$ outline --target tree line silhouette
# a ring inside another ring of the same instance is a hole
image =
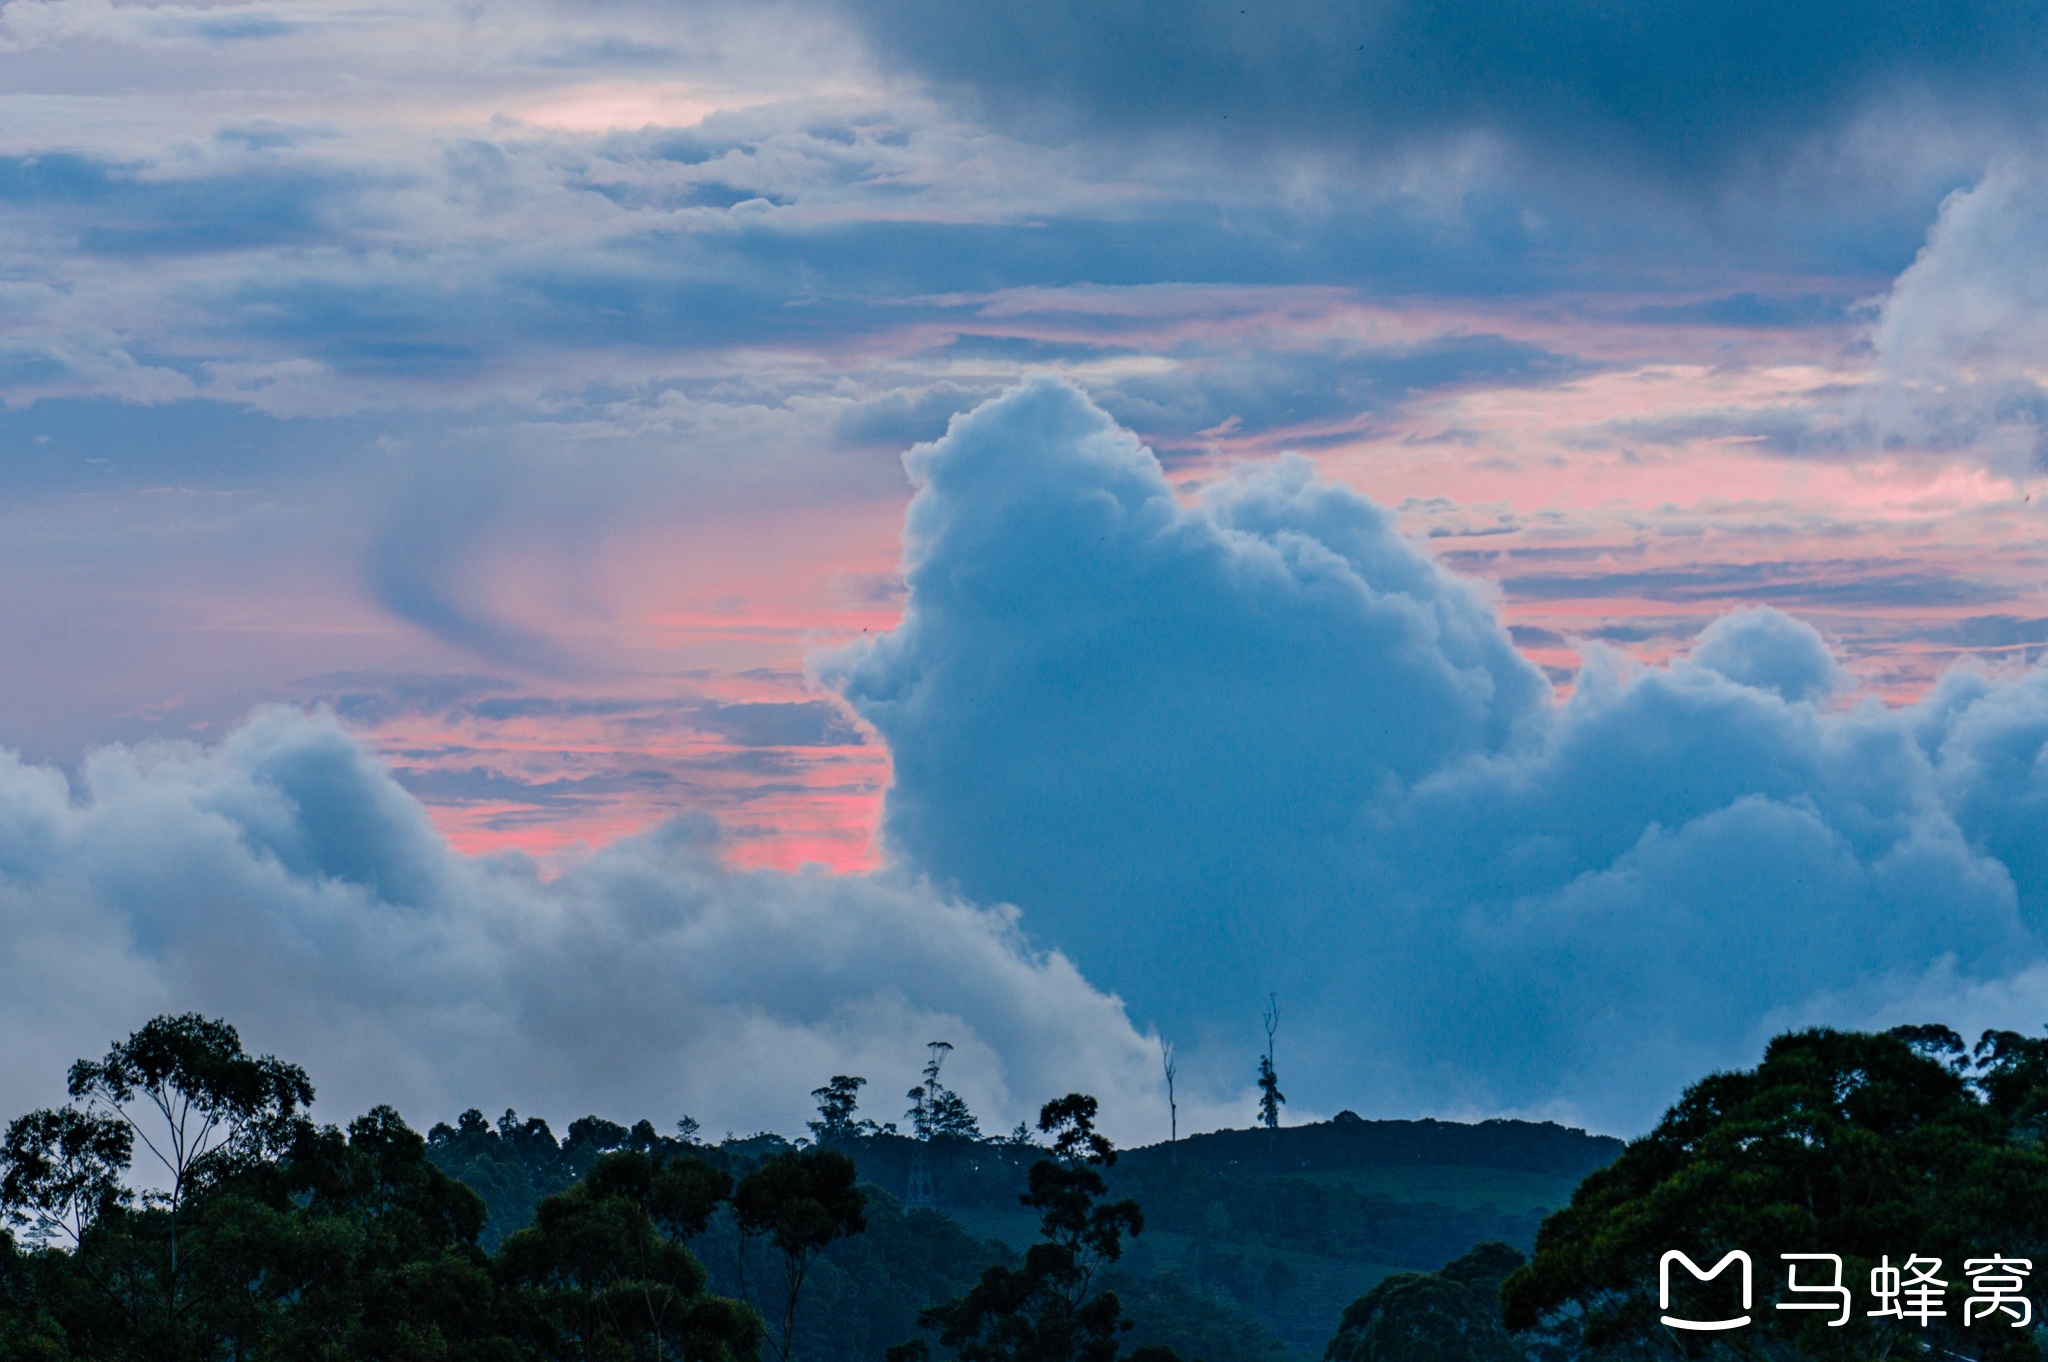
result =
[[[0,1357],[11,1359],[479,1359],[625,1359],[750,1362],[764,1353],[792,1362],[797,1308],[812,1266],[826,1247],[869,1228],[856,1162],[828,1142],[864,1128],[854,1119],[861,1080],[839,1076],[820,1091],[819,1143],[752,1160],[739,1177],[704,1156],[686,1120],[677,1139],[588,1119],[570,1127],[568,1185],[532,1198],[530,1221],[484,1248],[487,1200],[429,1159],[429,1142],[382,1105],[342,1128],[312,1122],[313,1083],[298,1065],[247,1053],[231,1024],[190,1014],[157,1018],[68,1074],[69,1104],[13,1119],[0,1146]],[[1096,1099],[1076,1093],[1046,1104],[1038,1124],[1050,1147],[1038,1150],[1021,1204],[1039,1212],[1044,1236],[1017,1267],[994,1263],[958,1298],[925,1306],[918,1321],[970,1362],[1115,1362],[1130,1324],[1097,1276],[1144,1223],[1135,1202],[1106,1203],[1097,1166],[1115,1161],[1112,1144],[1095,1129]],[[922,1136],[979,1136],[963,1102],[939,1083],[936,1048],[913,1108]],[[507,1116],[493,1131],[474,1110],[436,1138],[565,1152],[543,1125]],[[734,1229],[737,1293],[718,1295],[690,1245],[722,1214]],[[1169,1347],[1134,1352],[1140,1362],[1177,1362]],[[773,1269],[746,1279],[750,1245]],[[903,1344],[901,1356],[924,1356],[920,1338]]]
[[[1233,1225],[1241,1243],[1272,1244],[1261,1292],[1287,1292],[1288,1252],[1381,1263],[1400,1246],[1435,1269],[1380,1271],[1364,1293],[1324,1317],[1324,1362],[1516,1362],[1674,1355],[1862,1361],[1871,1357],[2040,1362],[2041,1329],[1968,1329],[1955,1313],[1914,1327],[1870,1315],[1837,1326],[1776,1308],[1786,1286],[1759,1273],[1755,1328],[1743,1337],[1676,1339],[1658,1322],[1657,1257],[1675,1247],[1706,1263],[1737,1247],[1770,1264],[1780,1252],[1839,1252],[1853,1282],[1885,1255],[2048,1257],[2048,1040],[1991,1030],[1973,1048],[1939,1025],[1869,1034],[1816,1029],[1778,1037],[1756,1069],[1711,1075],[1687,1090],[1655,1129],[1625,1148],[1552,1125],[1336,1121],[1190,1136],[1125,1159],[1096,1128],[1096,1099],[1075,1093],[1044,1104],[1035,1129],[987,1140],[941,1082],[939,1047],[911,1096],[911,1136],[859,1116],[860,1077],[836,1075],[821,1088],[808,1142],[765,1135],[705,1145],[686,1117],[671,1134],[584,1117],[558,1142],[543,1121],[470,1112],[421,1136],[381,1105],[340,1128],[311,1120],[312,1081],[297,1065],[247,1053],[229,1024],[187,1014],[156,1019],[68,1073],[70,1103],[14,1118],[0,1146],[0,1359],[129,1361],[683,1359],[693,1362],[1281,1362],[1279,1343],[1171,1270],[1148,1275],[1125,1266],[1148,1220],[1189,1240],[1183,1271],[1210,1258],[1212,1226]],[[1381,1169],[1444,1159],[1581,1178],[1567,1205],[1530,1230],[1326,1182],[1362,1156]],[[903,1185],[902,1146],[949,1153],[944,1185],[978,1206],[1003,1198],[1035,1222],[1036,1240],[1019,1253],[861,1177],[872,1166]],[[1493,1222],[1535,1252],[1488,1240]]]

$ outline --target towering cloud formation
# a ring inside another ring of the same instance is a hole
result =
[[[1815,631],[1768,608],[1727,616],[1670,668],[1634,672],[1597,656],[1563,705],[1513,650],[1485,600],[1400,539],[1387,513],[1294,460],[1240,472],[1193,505],[1181,505],[1150,454],[1069,386],[1041,380],[977,410],[908,461],[921,486],[907,523],[908,608],[902,627],[829,669],[896,756],[886,833],[901,856],[974,899],[1018,903],[1028,929],[1177,1033],[1244,1037],[1267,989],[1280,990],[1309,1063],[1296,1091],[1313,1101],[1492,1110],[1562,1104],[1612,1128],[1640,1124],[1702,1067],[1739,1061],[1768,1029],[1796,1019],[1883,1020],[1904,1006],[1983,1012],[1986,985],[2011,980],[2040,960],[2048,677],[1954,676],[1918,707],[1829,706],[1842,677]]]
[[[1494,754],[1543,714],[1549,687],[1512,646],[1477,591],[1436,568],[1398,536],[1388,515],[1294,459],[1229,479],[1191,510],[1178,504],[1151,453],[1068,385],[1040,380],[955,422],[946,439],[912,452],[910,470],[922,486],[906,525],[909,601],[903,626],[845,665],[844,693],[889,741],[897,775],[887,812],[889,838],[909,861],[975,897],[1029,905],[1031,926],[1086,958],[1124,993],[1179,1023],[1258,995],[1331,894],[1331,853],[1382,790],[1407,788],[1455,757]]]

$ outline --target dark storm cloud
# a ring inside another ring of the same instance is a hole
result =
[[[0,407],[0,438],[8,453],[0,462],[0,488],[15,496],[100,492],[172,485],[221,491],[275,487],[357,457],[390,427],[388,420],[339,416],[320,420],[277,416],[232,403],[193,399],[145,406],[99,398],[47,398],[29,405]]]
[[[1969,617],[1958,621],[1949,628],[1929,631],[1926,636],[1932,641],[1947,642],[1970,648],[2011,648],[2048,642],[2048,619],[2015,617],[2008,615],[1986,615]]]
[[[690,728],[744,748],[862,746],[867,739],[838,703],[831,700],[724,702],[693,695],[589,698],[526,694],[518,682],[504,678],[458,673],[440,675],[346,672],[306,678],[294,684],[308,702],[325,705],[343,719],[374,726],[409,714],[431,716],[451,723],[473,718],[495,723],[535,720],[603,719],[629,721],[639,728]],[[440,780],[442,772],[403,776],[403,780]],[[407,785],[418,793],[432,793],[425,786]]]
[[[1616,158],[1681,177],[1709,175],[1786,153],[1879,100],[1924,97],[1975,117],[2027,119],[2039,114],[2048,80],[2048,11],[2039,3],[1823,0],[1794,6],[1759,0],[1664,0],[1660,3],[1497,3],[1487,0],[1206,0],[1168,7],[1137,0],[1063,0],[1031,5],[958,5],[929,0],[848,0],[845,8],[888,59],[967,99],[1003,127],[1055,134],[1165,133],[1249,149],[1278,143],[1379,159],[1416,145],[1474,133],[1495,135],[1551,158],[1587,162]]]
[[[396,770],[392,776],[402,788],[419,799],[443,803],[460,803],[476,801],[507,801],[554,810],[567,809],[597,797],[627,792],[665,789],[677,783],[674,773],[654,770],[626,771],[598,776],[528,780],[485,767]]]
[[[1850,296],[1807,293],[1776,295],[1742,292],[1694,302],[1637,306],[1623,314],[1627,320],[1656,324],[1721,326],[1749,329],[1801,328],[1847,322],[1856,299]]]

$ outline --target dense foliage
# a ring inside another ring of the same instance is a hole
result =
[[[1393,1273],[1344,1310],[1337,1334],[1325,1351],[1326,1362],[1521,1362],[1525,1351],[1504,1327],[1499,1293],[1506,1278],[1525,1263],[1524,1255],[1507,1244],[1492,1242],[1480,1245],[1433,1273]]]
[[[1567,1208],[1543,1224],[1532,1262],[1509,1278],[1504,1293],[1508,1323],[1549,1347],[1588,1357],[1690,1354],[1851,1360],[1951,1356],[2031,1362],[2042,1355],[2038,1329],[2009,1327],[2005,1319],[1964,1328],[1961,1292],[1948,1295],[1947,1316],[1923,1321],[1871,1315],[1870,1272],[1887,1256],[1895,1267],[1913,1254],[1942,1260],[1946,1282],[1965,1287],[1964,1261],[1996,1255],[2048,1260],[2048,1042],[2008,1032],[1987,1032],[1972,1055],[1945,1027],[1911,1027],[1880,1035],[1814,1030],[1778,1037],[1755,1071],[1715,1074],[1690,1088],[1651,1134],[1633,1142],[1616,1163],[1587,1177]],[[1678,1249],[1706,1268],[1738,1248],[1755,1262],[1754,1325],[1725,1333],[1679,1333],[1659,1323],[1658,1270],[1660,1255]],[[1781,1253],[1841,1254],[1855,1303],[1846,1322],[1836,1327],[1831,1312],[1774,1308],[1791,1297]]]
[[[705,1273],[685,1244],[736,1189],[727,1174],[697,1158],[623,1149],[599,1155],[580,1182],[535,1202],[532,1221],[489,1255],[477,1243],[488,1213],[482,1198],[429,1161],[427,1142],[384,1106],[339,1129],[306,1118],[313,1085],[296,1066],[246,1054],[232,1026],[195,1016],[157,1018],[97,1061],[81,1061],[70,1071],[71,1106],[29,1113],[8,1124],[0,1164],[0,1354],[10,1359],[182,1362],[242,1359],[523,1362],[544,1359],[748,1362],[759,1355],[764,1329],[751,1306],[707,1293]],[[138,1147],[156,1162],[146,1179],[129,1176]]]
[[[455,1124],[436,1123],[428,1133],[428,1156],[437,1167],[467,1185],[485,1199],[489,1217],[481,1241],[486,1249],[494,1248],[503,1237],[531,1221],[541,1198],[564,1191],[587,1175],[604,1154],[624,1150],[666,1158],[697,1156],[730,1173],[730,1161],[719,1151],[658,1132],[644,1119],[629,1128],[592,1115],[570,1123],[566,1139],[558,1142],[546,1121],[536,1118],[521,1119],[509,1108],[494,1125],[477,1109],[464,1111]]]

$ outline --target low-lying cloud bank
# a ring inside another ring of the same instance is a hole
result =
[[[0,1069],[0,1114],[59,1098],[64,1067],[159,1011],[197,1009],[236,1021],[250,1044],[307,1064],[330,1118],[390,1100],[419,1122],[512,1105],[559,1121],[592,1110],[620,1119],[698,1117],[710,1133],[768,1127],[798,1134],[814,1087],[836,1072],[869,1076],[869,1115],[896,1120],[931,1039],[955,1044],[945,1075],[990,1128],[1020,1120],[1047,1096],[1077,1088],[1102,1093],[1121,1136],[1151,1140],[1165,1125],[1154,1044],[1063,958],[1030,951],[1007,911],[967,907],[906,879],[735,871],[720,864],[710,823],[679,820],[612,846],[550,883],[523,857],[464,859],[444,846],[417,803],[328,716],[262,709],[219,747],[108,748],[90,755],[75,789],[60,772],[0,756],[0,1027],[9,1055]]]
[[[2041,929],[2048,914],[2048,674],[1952,674],[1920,704],[1894,711],[1850,696],[1823,640],[1807,625],[1767,608],[1725,616],[1668,668],[1635,670],[1596,652],[1565,703],[1512,647],[1485,593],[1434,565],[1397,533],[1391,515],[1297,459],[1242,470],[1189,506],[1178,501],[1152,454],[1072,388],[1047,379],[979,408],[908,459],[920,489],[908,519],[904,624],[825,669],[891,746],[896,771],[884,832],[900,858],[971,899],[1019,904],[1027,929],[1211,1059],[1245,1064],[1268,990],[1283,998],[1283,1066],[1293,1096],[1321,1109],[1555,1111],[1618,1130],[1638,1129],[1702,1069],[1749,1060],[1770,1030],[1797,1021],[2039,1025],[2048,996]]]

